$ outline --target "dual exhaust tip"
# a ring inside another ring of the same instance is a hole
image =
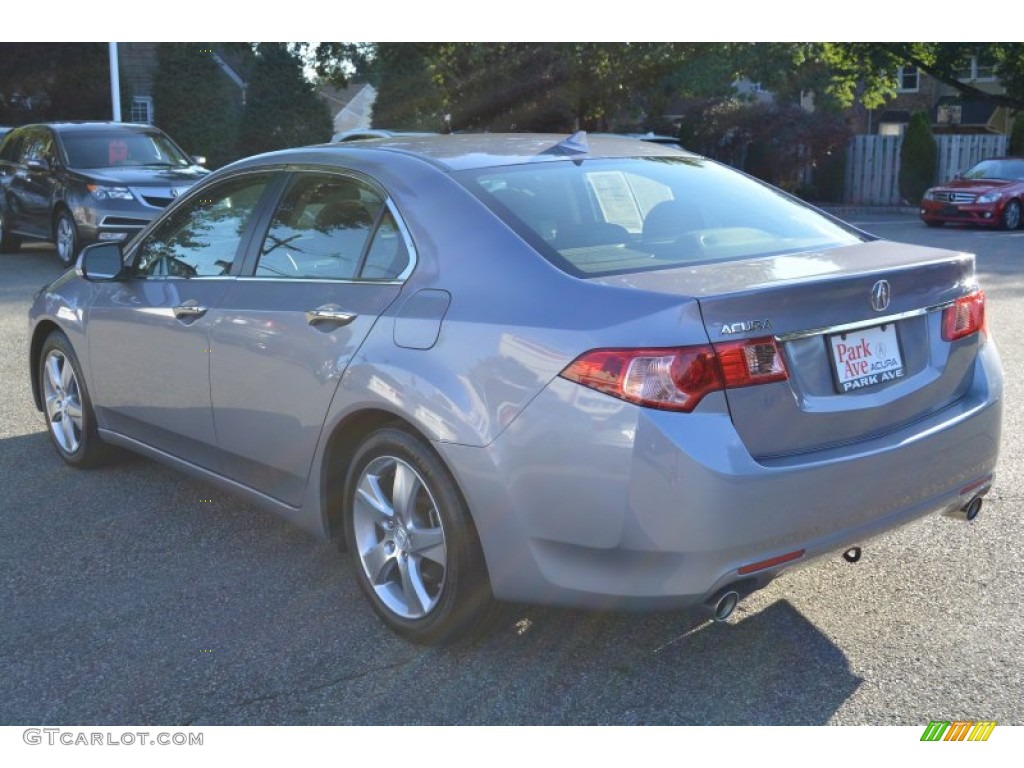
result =
[[[703,604],[704,611],[709,614],[712,620],[717,623],[722,623],[728,620],[738,605],[741,596],[734,587],[725,587]],[[983,505],[983,494],[978,494],[956,512],[959,516],[969,522],[978,517]],[[850,563],[856,562],[860,559],[861,553],[860,547],[855,547],[844,552],[844,558]]]

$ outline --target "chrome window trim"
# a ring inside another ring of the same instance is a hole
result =
[[[287,282],[291,283],[300,282],[336,284],[343,284],[362,285],[366,284],[375,285],[401,285],[403,281],[399,279],[384,280],[341,278],[291,277],[264,275],[258,276],[252,275],[247,275],[234,278],[239,281],[250,282],[272,282],[276,283]],[[194,277],[186,279],[203,279]]]
[[[857,322],[841,324],[809,330],[774,335],[777,342],[784,342],[822,335],[846,332],[888,324],[942,310],[954,305],[956,300],[949,301],[927,307]]]

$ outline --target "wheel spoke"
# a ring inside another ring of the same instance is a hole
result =
[[[64,413],[59,422],[59,428],[63,437],[62,444],[65,449],[69,452],[74,452],[77,447],[77,441],[74,434],[74,427],[71,419]]]
[[[68,401],[67,403],[65,412],[67,417],[70,417],[76,427],[81,431],[83,411],[80,403],[76,401]]]
[[[46,397],[45,406],[47,415],[50,422],[55,422],[59,412],[56,404],[59,396],[55,393]]]
[[[423,582],[418,563],[415,558],[402,558],[397,562],[401,578],[403,593],[409,613],[415,615],[426,613],[430,606],[432,601]]]
[[[403,524],[407,525],[411,522],[415,499],[421,485],[418,475],[407,465],[399,461],[395,467],[394,481],[392,493],[392,503],[395,514]]]
[[[46,372],[49,383],[54,392],[58,392],[62,389],[61,378],[61,368],[57,355],[51,354],[46,361]]]
[[[361,555],[364,564],[370,580],[374,585],[380,585],[387,582],[389,573],[395,560],[394,555],[387,552],[385,542],[379,542]]]
[[[375,475],[365,474],[362,479],[357,490],[356,503],[361,504],[370,514],[376,525],[383,528],[393,517],[393,511],[382,490],[379,483],[379,477]]]
[[[60,379],[62,387],[66,392],[70,390],[75,380],[74,377],[73,368],[69,360],[65,358],[61,367],[61,377]]]
[[[427,529],[409,528],[408,532],[409,538],[409,549],[418,556],[434,562],[442,566],[446,566],[446,550],[443,532],[440,528],[431,528]]]

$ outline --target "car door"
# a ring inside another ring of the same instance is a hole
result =
[[[87,330],[90,356],[92,396],[100,425],[176,456],[213,469],[217,454],[210,393],[210,314],[239,270],[246,243],[251,237],[255,214],[276,176],[265,172],[239,174],[198,192],[158,222],[128,255],[132,262],[128,278],[111,283],[95,284],[98,292],[88,312]]]
[[[48,129],[41,127],[34,127],[27,130],[20,146],[11,178],[6,189],[9,227],[22,233],[42,237],[49,237],[52,232],[50,217],[50,200],[55,179],[53,166],[55,155],[52,135]]]
[[[412,244],[384,192],[366,180],[337,173],[297,172],[292,175],[283,196],[253,244],[244,274],[230,284],[211,314],[211,384],[215,427],[228,475],[287,504],[300,505],[324,419],[343,372],[380,314],[396,299],[413,264]]]

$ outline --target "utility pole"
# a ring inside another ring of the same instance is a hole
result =
[[[118,55],[117,42],[108,42],[109,51],[111,92],[113,119],[116,122],[122,122],[121,110]]]

